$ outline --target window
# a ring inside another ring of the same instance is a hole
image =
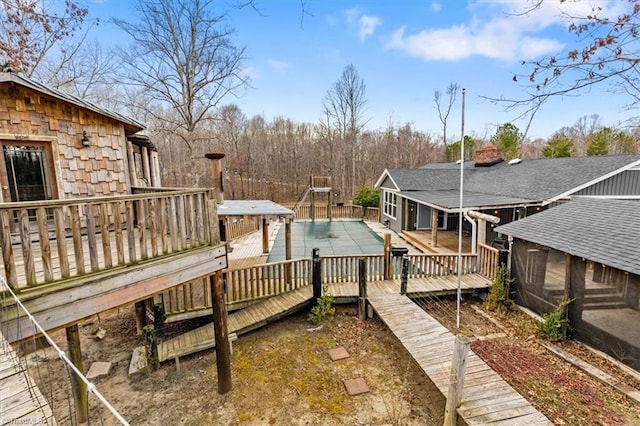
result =
[[[397,201],[396,194],[391,192],[384,191],[384,199],[383,210],[384,214],[391,217],[395,219],[396,217]]]

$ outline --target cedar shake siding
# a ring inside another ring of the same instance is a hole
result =
[[[30,89],[11,82],[3,82],[0,86],[0,142],[4,145],[36,145],[45,146],[53,169],[50,173],[52,191],[57,198],[64,199],[92,196],[109,196],[127,194],[130,183],[127,168],[125,124],[112,118]],[[83,146],[82,142],[83,130],[89,137],[89,146]]]

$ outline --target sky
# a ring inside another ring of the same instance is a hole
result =
[[[259,114],[269,119],[281,116],[304,122],[316,123],[320,120],[323,98],[347,65],[353,64],[366,86],[365,116],[368,129],[384,129],[392,122],[396,127],[410,121],[416,129],[436,135],[443,133],[433,98],[435,90],[445,91],[451,82],[466,89],[464,116],[464,134],[485,137],[493,135],[498,125],[511,121],[523,131],[527,121],[516,119],[521,112],[504,110],[504,105],[492,103],[483,98],[522,98],[526,93],[513,79],[514,74],[528,74],[531,68],[521,62],[561,53],[576,45],[575,37],[567,32],[567,25],[558,12],[559,7],[570,7],[581,13],[594,5],[603,7],[612,16],[617,16],[626,2],[615,0],[597,0],[560,3],[556,0],[546,0],[541,9],[527,15],[517,14],[530,3],[523,1],[403,0],[390,1],[305,0],[304,10],[299,0],[253,0],[258,11],[250,7],[234,11],[229,16],[228,24],[235,29],[233,42],[247,49],[242,71],[251,79],[251,87],[239,96],[226,98],[224,104],[236,103],[248,117]],[[531,138],[547,138],[561,127],[573,125],[581,116],[599,114],[603,125],[619,125],[632,113],[623,108],[630,100],[606,91],[604,87],[594,87],[578,96],[558,97],[544,105],[535,118],[527,135]],[[101,23],[91,34],[102,43],[126,45],[129,40],[108,20],[113,16],[134,18],[129,0],[86,0],[92,17],[100,17]],[[461,137],[463,117],[460,95],[448,121],[449,139]]]

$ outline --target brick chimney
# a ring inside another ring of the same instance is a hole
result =
[[[475,155],[475,167],[489,167],[494,165],[503,161],[501,154],[501,150],[492,144],[487,144],[476,150]]]
[[[224,201],[223,176],[222,169],[222,160],[224,157],[224,153],[205,153],[205,158],[212,160],[213,187],[216,198],[218,204],[222,204]]]

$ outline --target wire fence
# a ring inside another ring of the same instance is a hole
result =
[[[2,277],[0,277],[0,390],[0,424],[85,425],[129,425],[128,421],[110,404],[98,390],[72,362],[69,355],[61,348],[27,310]],[[20,332],[25,328],[24,321],[33,329],[32,336],[23,339]],[[10,344],[3,336],[14,336],[18,333],[14,343]],[[76,388],[82,391],[76,392]]]

